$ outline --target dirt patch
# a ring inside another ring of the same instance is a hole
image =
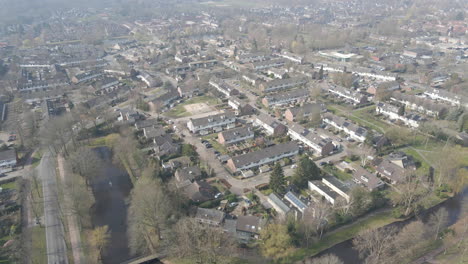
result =
[[[191,113],[193,115],[201,114],[204,113],[209,112],[213,110],[210,106],[205,103],[196,103],[192,104],[186,105],[184,107],[186,111]]]

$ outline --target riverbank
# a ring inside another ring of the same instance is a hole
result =
[[[286,259],[278,263],[291,263],[308,258],[316,257],[328,254],[333,254],[341,258],[345,264],[352,264],[362,262],[357,251],[353,249],[352,240],[357,235],[363,230],[381,228],[387,226],[396,226],[400,228],[412,221],[416,220],[414,216],[403,219],[393,217],[390,210],[385,210],[372,216],[368,216],[330,232],[324,236],[320,242],[306,249],[298,249],[293,255]],[[432,213],[442,208],[446,208],[449,214],[449,226],[459,219],[462,206],[461,205],[463,197],[468,196],[468,187],[463,192],[450,198],[441,201],[428,208],[419,214],[418,218],[426,218]],[[428,250],[433,250],[433,248],[428,248]],[[425,252],[420,253],[425,255]]]

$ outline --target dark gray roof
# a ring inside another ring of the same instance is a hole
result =
[[[336,199],[339,195],[338,193],[334,191],[329,187],[325,185],[325,184],[320,181],[312,181],[312,183],[316,186],[322,191],[334,199]]]
[[[262,223],[261,218],[254,216],[239,216],[237,220],[236,229],[238,231],[247,232],[257,234],[259,233],[262,227]]]
[[[348,193],[350,190],[348,186],[349,185],[347,185],[335,177],[331,176],[327,176],[329,177],[324,177],[325,181],[326,180],[334,186],[339,189],[345,193]]]
[[[286,213],[290,211],[290,209],[276,194],[272,193],[268,196],[268,197],[270,201],[274,203],[277,206],[283,211]]]
[[[236,128],[221,132],[223,137],[226,141],[229,141],[240,137],[244,137],[255,134],[250,126],[246,126],[248,127],[244,127]]]
[[[221,113],[216,115],[212,115],[205,117],[195,119],[191,119],[191,123],[192,122],[194,126],[204,126],[211,123],[221,122],[223,120],[228,119],[235,118],[235,114],[232,112],[224,112],[226,113]]]
[[[17,159],[16,158],[16,151],[13,149],[9,150],[1,151],[0,154],[0,161],[7,160]]]
[[[215,222],[220,223],[223,221],[225,215],[224,212],[218,211],[218,210],[202,208],[198,207],[200,208],[197,208],[197,212],[195,217],[196,219],[200,219],[207,220]]]
[[[137,129],[142,129],[147,127],[151,127],[156,125],[158,124],[158,120],[156,119],[148,119],[144,120],[140,120],[135,123],[135,125]]]
[[[288,142],[286,143],[280,144],[262,149],[260,150],[237,156],[231,158],[236,166],[237,167],[242,167],[253,162],[257,162],[269,157],[272,157],[284,154],[285,153],[297,151],[299,150],[299,146],[294,142]]]

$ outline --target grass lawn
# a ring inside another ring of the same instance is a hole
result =
[[[408,155],[410,155],[415,159],[419,161],[421,165],[418,169],[418,171],[424,172],[428,172],[430,167],[430,166],[425,160],[415,149],[411,148],[405,148],[400,150],[402,151]]]
[[[219,99],[214,97],[208,96],[204,96],[194,97],[176,106],[169,111],[164,114],[169,117],[176,118],[189,116],[192,114],[189,112],[187,112],[184,106],[187,105],[198,103],[205,103],[208,105],[215,105],[219,103],[220,103]]]
[[[346,181],[351,180],[353,179],[352,175],[345,172],[343,172],[337,169],[336,167],[332,166],[323,166],[322,169],[326,172],[334,176],[342,181]]]
[[[10,189],[17,189],[16,182],[17,181],[11,181],[13,182],[3,183],[5,184],[0,184],[0,187],[5,190]]]
[[[389,224],[395,221],[395,218],[392,216],[390,211],[386,211],[367,218],[361,221],[357,221],[349,225],[331,232],[323,237],[321,241],[315,244],[308,248],[304,249],[299,249],[294,252],[291,256],[279,262],[280,263],[293,263],[300,260],[304,259],[306,257],[315,255],[322,251],[331,247],[334,245],[352,238],[354,237],[362,231],[368,229],[373,229],[381,227]]]
[[[110,134],[106,136],[97,138],[91,139],[88,145],[88,146],[93,147],[99,147],[104,146],[111,147],[114,141],[118,138],[118,134],[114,133],[115,134]]]
[[[217,140],[217,133],[213,133],[202,137],[202,139],[209,141],[209,143],[214,147],[212,148],[219,152],[223,155],[228,153],[227,149],[224,145],[220,144]]]
[[[47,251],[46,240],[45,227],[36,226],[32,228],[32,255],[33,263],[36,264],[42,264],[42,263],[46,264],[47,262]]]

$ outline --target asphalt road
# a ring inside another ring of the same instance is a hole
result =
[[[46,231],[47,253],[48,264],[68,264],[67,251],[65,240],[63,224],[60,215],[56,177],[56,164],[50,152],[46,152],[43,156],[38,168],[38,172],[43,185],[44,205],[45,225]]]

